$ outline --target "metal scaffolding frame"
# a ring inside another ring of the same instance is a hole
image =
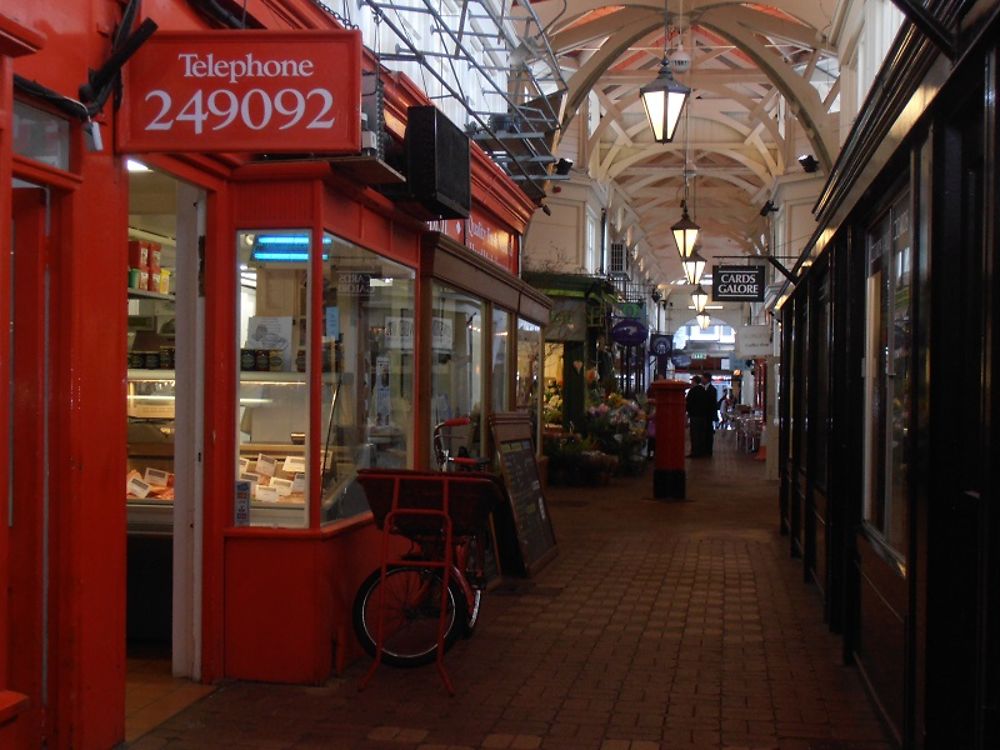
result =
[[[441,3],[435,0],[359,0],[372,10],[378,23],[390,30],[398,41],[395,53],[378,53],[382,61],[416,62],[440,84],[449,97],[459,102],[469,116],[465,130],[536,203],[545,196],[545,181],[568,178],[566,174],[557,174],[553,166],[558,160],[551,151],[564,95],[567,87],[546,35],[530,3],[513,6],[510,0],[457,0],[457,27],[440,11]],[[463,93],[456,66],[476,71],[486,94],[497,99],[497,108],[488,110],[477,110]],[[432,35],[442,41],[441,48],[429,49],[408,33],[403,19],[407,13],[418,13],[430,19]],[[430,63],[435,59],[449,59],[449,76]],[[470,50],[469,39],[481,40],[483,53]]]

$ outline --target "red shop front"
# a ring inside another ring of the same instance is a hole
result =
[[[23,3],[19,52],[41,48],[40,28],[49,36],[44,49],[19,60],[4,69],[6,99],[0,97],[12,137],[0,125],[0,201],[13,216],[14,262],[0,282],[13,290],[14,332],[2,362],[9,367],[11,440],[3,466],[11,474],[10,521],[0,534],[0,559],[12,594],[0,616],[0,746],[108,748],[123,740],[127,645],[162,649],[176,674],[209,683],[228,678],[317,684],[358,655],[349,613],[356,587],[376,564],[376,533],[353,475],[359,467],[434,467],[433,424],[457,416],[470,417],[466,449],[489,456],[484,417],[492,410],[538,409],[541,327],[547,323],[548,300],[517,279],[520,237],[535,206],[479,149],[471,149],[471,216],[434,224],[323,158],[254,158],[251,144],[238,156],[198,139],[165,145],[128,137],[126,119],[137,111],[128,66],[123,107],[116,115],[110,103],[93,116],[102,135],[55,98],[74,95],[88,68],[99,69],[120,20],[121,4],[96,1],[58,16]],[[407,78],[382,72],[387,130],[402,142],[409,108],[429,102]],[[145,6],[167,40],[172,32],[207,31],[203,20],[180,1]],[[337,30],[336,22],[313,3],[287,0],[288,15],[300,28]],[[165,94],[144,97],[159,117],[196,128],[176,99],[167,110]],[[204,105],[206,132],[243,104],[218,95]],[[286,123],[303,107],[326,100],[281,94]],[[269,154],[300,148],[272,132]],[[374,71],[374,60],[358,53],[358,68]],[[351,70],[348,44],[339,69]],[[306,111],[301,119],[315,122],[321,113]]]

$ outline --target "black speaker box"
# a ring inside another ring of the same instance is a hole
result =
[[[414,106],[408,108],[408,118],[405,139],[407,170],[407,191],[411,199],[416,201],[434,216],[442,218],[467,218],[471,208],[470,138],[434,106]]]

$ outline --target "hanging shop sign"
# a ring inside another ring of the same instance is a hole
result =
[[[242,30],[201,32],[158,32],[144,44],[125,67],[125,105],[120,113],[117,149],[124,153],[157,152],[238,152],[355,153],[360,152],[361,32],[344,30],[283,32]]]
[[[655,355],[660,356],[667,356],[673,353],[673,335],[669,334],[654,334],[650,336],[650,352]]]
[[[648,335],[648,328],[639,319],[627,318],[616,323],[612,329],[612,337],[613,341],[619,344],[629,346],[636,346],[645,342]]]
[[[719,265],[713,267],[712,276],[712,301],[760,302],[764,301],[765,283],[765,267],[760,265],[750,266],[729,266]]]

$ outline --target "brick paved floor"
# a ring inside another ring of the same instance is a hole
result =
[[[735,452],[731,432],[718,436],[715,458],[688,460],[688,502],[661,503],[651,498],[651,474],[597,489],[553,488],[548,493],[560,549],[559,557],[534,579],[513,590],[490,593],[475,637],[457,644],[445,659],[459,693],[448,698],[433,667],[411,670],[380,669],[371,687],[359,695],[355,685],[368,663],[360,662],[321,688],[238,683],[226,685],[131,745],[136,750],[224,748],[293,748],[297,750],[451,750],[473,748],[616,750],[778,748],[782,750],[889,750],[888,744],[854,670],[839,665],[839,641],[825,630],[816,592],[802,583],[801,565],[787,557],[787,541],[776,534],[777,486],[763,479],[763,465]]]

